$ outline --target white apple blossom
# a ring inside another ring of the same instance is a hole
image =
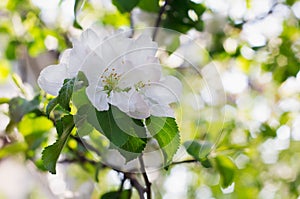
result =
[[[121,32],[108,36],[104,33],[104,37],[92,30],[88,29],[82,35],[79,41],[75,43],[73,49],[66,51],[62,57],[60,64],[49,66],[41,72],[38,83],[43,90],[53,95],[57,95],[59,90],[63,84],[63,79],[75,77],[80,69],[85,74],[88,80],[89,84],[86,89],[86,93],[93,106],[99,111],[104,111],[109,109],[109,104],[114,105],[131,117],[138,119],[144,119],[151,115],[165,117],[174,117],[174,113],[169,104],[177,101],[182,90],[181,82],[176,78],[172,76],[162,76],[161,67],[158,59],[155,55],[157,50],[157,44],[151,40],[150,36],[142,35],[135,39],[129,38],[125,32]]]
[[[97,45],[101,42],[103,37],[109,34],[103,29],[96,29],[96,26],[90,28],[83,32],[78,40],[76,38],[72,43],[74,48],[65,50],[62,54],[60,59],[60,63],[56,65],[51,65],[47,67],[42,70],[38,79],[38,85],[49,94],[56,96],[63,85],[64,79],[76,77],[76,76],[85,57],[95,49]]]
[[[159,60],[155,56],[157,49],[157,44],[151,40],[150,36],[142,35],[136,39],[129,38],[124,34],[118,34],[103,42],[95,51],[88,56],[83,64],[81,69],[86,75],[89,82],[86,92],[88,97],[94,106],[100,111],[109,110],[109,104],[116,106],[132,118],[141,119],[147,118],[151,115],[158,116],[174,117],[174,113],[169,104],[177,101],[181,91],[181,84],[179,80],[172,76],[163,77]]]

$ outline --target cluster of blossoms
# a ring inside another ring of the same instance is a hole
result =
[[[100,29],[90,28],[83,32],[79,40],[73,41],[73,48],[65,51],[62,56],[58,65],[53,65],[49,66],[42,71],[39,77],[38,82],[39,86],[48,93],[56,96],[63,84],[64,79],[76,77],[80,70],[84,73],[89,83],[86,89],[86,93],[90,101],[98,111],[104,111],[109,109],[109,104],[116,106],[122,111],[132,118],[141,119],[147,118],[151,115],[162,117],[175,117],[170,104],[177,101],[182,89],[182,85],[178,79],[172,76],[163,76],[158,58],[155,55],[157,51],[157,45],[148,35],[142,35],[135,39],[129,38],[126,32],[118,32],[110,35],[105,31]]]

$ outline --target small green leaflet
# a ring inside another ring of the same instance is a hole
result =
[[[189,141],[188,141],[183,144],[186,149],[188,153],[201,163],[205,168],[211,167],[211,165],[207,157],[211,151],[213,145],[209,142],[190,141]]]
[[[58,125],[57,130],[58,130],[58,134],[61,134],[55,143],[45,148],[42,153],[42,158],[43,164],[47,170],[51,172],[52,174],[56,174],[56,163],[63,148],[68,139],[69,136],[73,129],[75,125],[73,121],[74,120],[71,120],[72,115],[65,115],[61,120],[61,125]]]
[[[132,190],[131,189],[127,189],[129,190],[117,191],[108,192],[103,195],[102,196],[100,199],[127,199],[131,198],[132,192]]]
[[[123,0],[112,0],[112,2],[117,8],[121,13],[130,12],[131,12],[132,9],[136,6],[137,6],[140,0],[125,0],[127,1]]]
[[[95,129],[103,134],[110,142],[110,148],[117,149],[124,157],[127,162],[138,157],[144,149],[146,145],[146,130],[143,126],[142,121],[135,120],[131,118],[124,113],[120,111],[117,107],[111,106],[108,111],[98,111],[94,108],[90,110],[87,116],[87,120]]]
[[[50,100],[46,108],[46,114],[49,118],[49,116],[51,112],[58,104],[58,98],[52,98],[54,99]]]
[[[70,105],[70,101],[73,93],[75,81],[75,78],[71,79],[65,79],[62,87],[59,92],[59,95],[55,98],[49,101],[49,102],[46,108],[46,113],[48,117],[53,109],[58,105],[60,105],[64,110],[69,111],[71,110]]]
[[[63,87],[60,89],[59,94],[57,98],[59,105],[66,110],[69,111],[71,110],[69,105],[72,95],[74,86],[75,78],[71,79],[65,79],[64,82]]]
[[[236,166],[232,160],[228,157],[223,155],[220,155],[216,157],[216,162],[217,168],[219,171],[221,176],[222,186],[224,188],[228,187],[229,186],[233,183],[236,167]]]
[[[0,98],[0,105],[3,104],[9,103],[10,99],[8,98]]]
[[[82,29],[81,25],[78,23],[77,17],[78,13],[82,8],[85,2],[85,0],[75,0],[74,9],[74,16],[75,16],[74,20],[73,25],[75,28]]]
[[[146,121],[147,128],[149,132],[157,141],[164,155],[164,163],[167,164],[170,162],[177,151],[179,147],[180,143],[180,136],[177,124],[174,118],[166,117],[160,117],[150,116]]]
[[[39,96],[36,96],[33,100],[29,101],[23,98],[19,97],[13,98],[9,103],[9,115],[12,122],[16,123],[20,122],[24,115],[35,110],[38,110],[39,108],[40,101],[39,100]]]

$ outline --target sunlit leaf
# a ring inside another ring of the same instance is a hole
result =
[[[26,143],[22,142],[18,142],[10,144],[9,144],[2,148],[1,147],[0,154],[0,159],[1,159],[8,156],[13,156],[17,154],[18,153],[24,152],[27,148],[27,147]]]
[[[221,176],[222,186],[224,188],[228,187],[229,186],[233,183],[235,174],[236,166],[232,160],[228,157],[226,156],[220,155],[216,157],[216,164],[219,172]]]
[[[71,110],[70,106],[70,102],[72,95],[73,92],[75,79],[66,79],[64,82],[63,87],[60,89],[59,94],[57,98],[57,100],[60,106],[66,110],[69,111]]]
[[[209,142],[190,141],[189,141],[188,141],[184,143],[184,145],[188,153],[192,156],[197,160],[202,163],[203,166],[206,167],[211,167],[211,166],[207,157],[210,153],[213,145]]]
[[[75,125],[73,124],[75,123],[68,123],[67,126],[63,126],[63,130],[60,137],[57,139],[55,143],[45,148],[42,153],[42,157],[43,163],[46,169],[53,174],[57,173],[56,172],[56,163],[59,157],[61,152],[65,145],[71,132]],[[66,116],[64,117],[68,117],[70,116]]]
[[[179,147],[180,143],[180,136],[177,124],[174,118],[166,117],[158,117],[152,116],[146,120],[147,129],[148,129],[150,134],[156,139],[163,152],[164,156],[164,160],[165,164],[169,163],[170,162],[177,151]]]
[[[21,133],[25,136],[32,134],[38,134],[43,133],[49,131],[53,126],[53,124],[50,120],[43,116],[37,116],[34,114],[25,115],[18,125],[18,128]]]

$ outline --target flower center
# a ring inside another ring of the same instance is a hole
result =
[[[115,72],[115,68],[109,69],[110,68],[106,68],[102,76],[100,77],[102,82],[104,85],[104,92],[105,90],[108,94],[113,90],[119,90],[118,86],[119,78],[120,80],[120,75],[119,75]]]

